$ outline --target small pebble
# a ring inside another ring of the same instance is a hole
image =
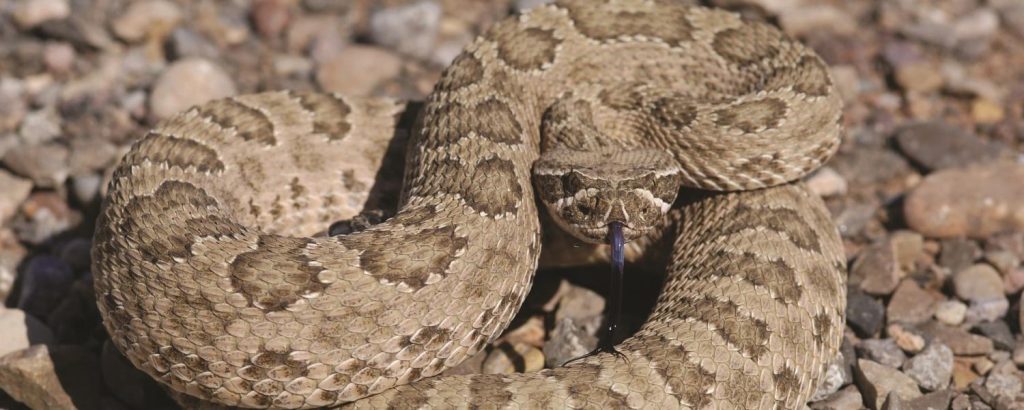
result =
[[[858,290],[851,290],[848,294],[846,310],[847,320],[847,324],[861,337],[870,337],[878,333],[883,324],[885,309],[884,305],[873,297]]]
[[[935,313],[939,304],[942,299],[941,295],[921,289],[913,279],[904,279],[893,294],[887,307],[887,323],[898,322],[908,324],[916,324],[928,321]]]
[[[184,60],[180,60],[171,65],[157,78],[151,94],[149,104],[151,114],[157,118],[165,118],[182,111],[192,106],[201,104],[216,99],[234,96],[237,92],[233,79],[216,64],[208,60],[197,58],[190,58]]]
[[[32,145],[43,144],[52,140],[61,134],[62,130],[61,118],[58,113],[51,109],[43,109],[31,112],[25,115],[19,128],[18,133],[22,141],[28,145]]]
[[[424,58],[432,51],[439,32],[442,14],[442,7],[433,0],[422,0],[403,5],[379,9],[370,16],[370,37],[374,43],[390,48],[400,53]]]
[[[957,300],[947,300],[938,305],[935,315],[936,319],[947,325],[956,326],[963,323],[967,309],[967,305]]]
[[[859,287],[866,292],[873,295],[887,295],[892,293],[898,285],[905,274],[900,268],[893,243],[889,241],[883,242],[866,248],[854,262],[850,269],[850,283],[859,283]]]
[[[954,359],[952,350],[940,343],[933,342],[922,351],[908,360],[903,367],[904,373],[914,380],[922,388],[928,391],[933,391],[946,388],[949,384],[952,376]]]
[[[67,18],[70,14],[71,10],[67,0],[15,0],[13,3],[11,13],[15,23],[22,29],[30,29],[46,21],[57,20]]]
[[[954,274],[969,267],[981,255],[981,249],[975,241],[963,238],[952,238],[941,241],[941,250],[938,263]]]
[[[896,343],[903,351],[916,354],[925,348],[925,338],[914,332],[906,330],[900,324],[892,324],[886,327],[886,332]]]
[[[76,57],[75,50],[71,44],[63,42],[51,42],[46,44],[44,51],[44,63],[46,64],[48,71],[54,74],[66,74],[71,70]]]
[[[820,401],[817,401],[810,405],[810,408],[814,410],[858,410],[862,408],[863,404],[863,399],[856,386],[850,385]]]
[[[584,355],[596,349],[598,339],[576,324],[572,318],[566,317],[558,321],[556,326],[550,334],[550,339],[544,343],[543,351],[548,367],[558,367],[570,360]]]
[[[166,0],[145,0],[128,3],[127,10],[112,22],[111,27],[114,33],[123,40],[131,42],[136,42],[156,33],[168,33],[183,20],[183,15],[180,9],[174,2]]]
[[[848,188],[846,180],[833,169],[827,166],[824,166],[807,178],[806,184],[810,190],[819,196],[824,197],[828,197],[846,194]]]
[[[33,186],[32,181],[15,176],[0,168],[0,192],[4,193],[0,198],[0,224],[4,223],[16,214],[22,203],[28,198]]]
[[[251,7],[251,17],[258,32],[265,37],[271,38],[277,36],[287,27],[290,20],[289,1],[281,0],[255,0]]]
[[[11,225],[20,240],[35,245],[41,244],[61,233],[70,230],[81,221],[82,215],[77,211],[70,208],[68,203],[60,196],[53,192],[40,191],[33,193],[22,203],[21,212],[16,216]]]
[[[940,70],[935,64],[923,61],[919,62],[911,63],[896,67],[895,72],[895,80],[906,92],[927,93],[938,91],[944,84],[944,79]]]
[[[962,300],[973,302],[982,302],[994,300],[1005,300],[1003,281],[998,272],[991,266],[987,264],[976,264],[954,274],[952,279],[954,293]]]
[[[992,340],[995,348],[1004,351],[1008,351],[1012,350],[1015,344],[1014,336],[1006,322],[1002,320],[995,320],[979,323],[973,327],[980,333]]]
[[[972,334],[961,328],[943,325],[936,322],[929,322],[919,327],[919,330],[926,334],[932,342],[938,341],[949,347],[955,355],[959,356],[982,355],[989,354],[995,349],[992,341],[985,336]]]
[[[1010,398],[1016,398],[1024,389],[1024,374],[1015,366],[1013,362],[1007,360],[997,364],[987,375],[984,385],[987,390],[997,397]]]

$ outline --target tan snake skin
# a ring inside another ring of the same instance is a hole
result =
[[[340,193],[352,188],[346,157],[360,154],[348,144],[370,135],[392,132],[398,105],[388,100],[284,92],[250,95],[208,103],[165,121],[135,144],[115,173],[93,243],[97,300],[112,341],[135,365],[176,391],[227,406],[296,408],[348,404],[355,407],[604,408],[797,408],[806,401],[841,340],[845,299],[844,259],[838,234],[820,200],[794,181],[819,166],[838,147],[840,102],[823,62],[809,50],[764,23],[743,22],[734,14],[662,1],[567,0],[498,23],[455,60],[429,97],[408,152],[401,210],[394,218],[361,232],[339,237],[311,236],[339,217]],[[542,120],[556,101],[566,99],[612,142],[588,140],[590,134],[563,129],[561,139],[590,145],[664,149],[676,158],[685,186],[728,191],[777,187],[708,196],[685,203],[664,291],[642,330],[618,346],[629,361],[602,354],[559,368],[528,374],[429,378],[473,355],[505,329],[529,290],[542,244],[530,168],[542,153]]]

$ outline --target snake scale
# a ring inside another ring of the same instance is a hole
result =
[[[315,235],[339,216],[341,197],[352,181],[336,166],[357,153],[345,144],[393,130],[398,104],[389,100],[314,93],[272,92],[212,101],[165,120],[135,144],[115,171],[99,221],[93,249],[96,299],[113,343],[136,366],[173,390],[212,405],[289,408],[343,405],[359,407],[432,408],[798,408],[807,400],[839,346],[844,325],[845,261],[838,233],[821,201],[797,181],[835,153],[839,143],[841,103],[826,66],[813,52],[764,23],[743,20],[735,14],[662,0],[564,0],[498,22],[454,60],[427,99],[409,142],[400,209],[395,217],[365,230],[337,237]],[[599,236],[608,229],[593,217],[617,219],[643,237],[681,186],[716,191],[682,203],[665,285],[655,308],[638,332],[616,347],[626,358],[601,353],[563,367],[527,374],[432,377],[481,350],[504,330],[529,291],[541,248],[540,200],[570,229],[574,219],[592,224],[576,236]],[[582,170],[599,171],[605,161],[617,166],[599,175],[614,176],[630,158],[639,158],[643,174],[632,182],[610,183]],[[540,169],[549,150],[563,153]],[[629,153],[661,152],[657,160]],[[605,196],[601,187],[613,187],[620,196]],[[572,165],[578,153],[587,164]]]

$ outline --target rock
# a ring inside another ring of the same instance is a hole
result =
[[[904,213],[908,224],[912,229],[929,237],[946,238],[959,236],[984,237],[1003,231],[1024,230],[1024,184],[1008,184],[1004,181],[1024,181],[1024,164],[1006,163],[995,163],[960,169],[948,169],[928,175],[907,197],[904,204]]]
[[[1003,107],[998,103],[983,97],[973,99],[971,106],[971,114],[975,122],[982,124],[993,124],[1002,121],[1005,117],[1006,113]]]
[[[73,64],[76,58],[76,52],[71,44],[64,42],[52,42],[45,44],[43,57],[47,70],[51,73],[60,75],[67,74],[73,68]]]
[[[940,265],[947,268],[953,273],[959,272],[971,266],[980,254],[980,249],[976,242],[968,239],[960,238],[945,239],[941,243],[941,253],[938,261]]]
[[[949,408],[950,403],[956,393],[952,390],[948,389],[941,390],[926,394],[918,398],[909,401],[905,403],[905,407],[909,410],[940,410]]]
[[[856,345],[855,349],[859,357],[868,359],[888,367],[895,368],[901,367],[907,358],[903,351],[899,348],[893,339],[865,339]]]
[[[552,368],[560,366],[570,360],[584,355],[594,350],[597,346],[598,339],[581,327],[570,317],[565,317],[557,321],[555,328],[551,332],[550,338],[544,343],[543,350],[547,366]]]
[[[0,224],[2,224],[15,215],[22,202],[27,199],[33,185],[31,181],[20,178],[0,169],[0,191],[5,194],[0,196]]]
[[[936,311],[942,298],[941,294],[937,294],[921,289],[913,279],[904,279],[894,292],[887,308],[887,323],[899,322],[910,324],[916,324],[928,321]]]
[[[105,170],[117,161],[124,153],[123,149],[117,146],[105,138],[95,137],[79,137],[71,140],[71,152],[68,162],[69,172],[74,175]]]
[[[257,0],[253,2],[250,11],[250,15],[256,29],[262,36],[269,38],[276,37],[287,27],[290,20],[289,1],[283,0]]]
[[[94,374],[98,364],[95,356],[85,348],[77,346],[62,346],[50,348],[45,345],[37,345],[0,357],[0,387],[15,399],[35,409],[77,408],[85,410],[98,408],[100,381]]]
[[[63,19],[68,17],[71,11],[67,0],[15,0],[11,12],[14,21],[21,29],[25,30],[33,28],[47,21]]]
[[[910,165],[904,158],[888,149],[880,148],[865,148],[854,150],[847,154],[840,155],[833,159],[831,166],[850,183],[856,185],[865,185],[883,183],[911,173]]]
[[[62,130],[61,125],[61,119],[58,113],[51,109],[42,109],[27,113],[22,121],[18,132],[22,142],[28,145],[35,145],[49,142],[61,134]]]
[[[981,39],[986,41],[994,35],[999,27],[999,17],[993,9],[989,8],[981,7],[958,19],[955,23],[953,29],[953,35],[957,38],[960,43],[974,39]]]
[[[518,343],[514,345],[503,343],[490,352],[484,361],[482,371],[485,374],[508,374],[526,372],[534,372],[543,368],[545,360],[544,355],[539,349],[524,343]]]
[[[383,49],[374,47],[355,45],[350,45],[318,66],[316,73],[317,81],[325,91],[354,95],[369,95],[375,88],[386,80],[396,76],[401,72],[402,62],[399,57]]]
[[[855,374],[855,379],[860,390],[864,396],[864,401],[871,409],[880,409],[887,396],[892,392],[904,400],[910,400],[922,396],[914,380],[896,370],[869,360],[859,359]]]
[[[69,208],[67,202],[54,192],[37,192],[30,195],[28,199],[23,202],[20,213],[16,216],[11,225],[20,240],[37,245],[42,243],[63,232],[67,231],[77,225],[81,220],[81,214]]]
[[[19,242],[14,232],[5,228],[0,228],[0,300],[7,300],[10,292],[18,275],[18,267],[22,262],[28,252]]]
[[[18,307],[31,315],[45,320],[70,289],[74,280],[74,276],[70,267],[65,262],[58,258],[46,255],[39,255],[32,258],[29,262],[22,278],[21,291],[18,300]]]
[[[952,376],[954,359],[952,350],[943,344],[933,342],[922,351],[908,360],[904,366],[904,373],[916,382],[922,388],[929,391],[933,391],[945,388],[949,385]]]
[[[428,57],[433,50],[438,34],[443,10],[439,4],[431,0],[422,0],[394,7],[383,8],[374,12],[370,18],[370,37],[374,43],[390,48],[401,53],[422,58]]]
[[[811,404],[810,408],[814,410],[858,410],[862,408],[863,398],[855,386],[851,385],[831,395],[823,400]]]
[[[994,268],[987,264],[975,264],[953,275],[952,280],[953,288],[955,293],[960,299],[972,302],[1005,299],[1002,280],[999,274]]]
[[[18,351],[39,344],[50,344],[55,340],[51,331],[46,325],[31,315],[26,315],[24,311],[17,309],[0,307],[0,329],[4,329],[4,337],[0,339],[0,357],[12,352]]]
[[[17,143],[16,138],[1,136],[5,132],[15,130],[23,120],[28,111],[28,105],[25,96],[25,86],[23,81],[13,78],[4,76],[0,76],[0,141],[10,141],[6,143],[0,143],[0,156],[2,156],[8,147],[7,144]]]
[[[149,103],[151,115],[157,118],[166,118],[195,105],[202,104],[211,100],[232,96],[237,93],[233,79],[216,64],[208,60],[197,58],[191,58],[180,60],[171,65],[157,78],[151,94]]]
[[[1009,301],[1005,298],[994,299],[975,301],[970,302],[965,317],[966,322],[971,323],[998,320],[1005,316],[1009,309]]]
[[[1017,342],[1012,354],[1012,359],[1015,364],[1019,366],[1024,366],[1024,338],[1023,340]]]
[[[951,349],[955,355],[959,356],[982,355],[988,354],[992,352],[994,347],[992,341],[986,337],[969,333],[965,330],[940,324],[936,322],[929,322],[919,328],[930,339],[932,343],[939,342],[943,343]]]
[[[988,162],[999,157],[1001,150],[997,147],[987,143],[971,133],[962,129],[941,121],[932,121],[916,124],[906,127],[899,132],[896,139],[900,149],[912,162],[928,171],[932,171]]]
[[[1024,375],[1011,361],[1007,360],[996,365],[989,373],[984,383],[984,387],[992,394],[997,397],[1006,398],[1014,398],[1021,394],[1024,384],[1022,378]]]
[[[879,209],[878,205],[874,203],[854,203],[846,206],[835,219],[836,224],[844,238],[851,238],[860,235]]]
[[[840,388],[849,383],[846,366],[846,361],[842,352],[839,352],[828,365],[815,393],[810,397],[812,402],[822,400],[836,393]]]
[[[186,27],[178,27],[172,31],[168,39],[168,46],[169,58],[176,60],[185,59],[191,57],[209,59],[214,59],[219,55],[220,50],[204,36]]]
[[[1007,323],[1002,320],[997,320],[979,323],[973,327],[982,334],[993,341],[994,347],[1000,350],[1008,351],[1012,350],[1015,344],[1014,337]]]
[[[885,308],[881,302],[857,289],[850,289],[848,293],[847,308],[846,306],[847,324],[861,337],[870,337],[878,333],[882,326],[885,312]]]
[[[1003,275],[1008,275],[1015,271],[1020,265],[1021,261],[1017,255],[1010,251],[1004,250],[992,250],[984,252],[984,260],[994,267]],[[1007,292],[1010,293],[1017,293],[1015,292]]]
[[[61,186],[69,175],[67,161],[69,154],[68,149],[62,145],[55,143],[48,143],[40,145],[19,145],[9,150],[3,158],[3,164],[15,173],[31,179],[36,186],[47,188]]]
[[[515,10],[523,11],[531,9],[547,4],[551,4],[555,0],[514,0],[514,6]]]
[[[956,326],[964,322],[967,306],[961,302],[956,300],[947,300],[938,305],[935,315],[936,319],[947,325]]]
[[[560,321],[564,318],[572,318],[576,324],[589,334],[595,334],[599,327],[603,318],[603,312],[605,308],[605,300],[601,295],[589,289],[580,286],[570,285],[562,295],[555,313],[555,320]]]
[[[920,93],[930,93],[939,90],[944,84],[944,79],[937,65],[926,61],[921,61],[902,65],[895,67],[895,78],[897,83],[907,92]]]
[[[892,324],[887,327],[886,332],[904,352],[917,353],[923,350],[926,342],[922,336],[912,331],[905,329],[900,324]]]
[[[977,373],[972,370],[969,361],[958,359],[954,359],[953,382],[954,388],[959,391],[963,391],[972,383],[980,377]]]
[[[829,5],[807,4],[803,6],[784,10],[779,17],[779,22],[784,31],[791,36],[799,37],[815,31],[825,30],[840,34],[850,34],[856,30],[855,19],[842,9]]]
[[[906,230],[900,230],[891,233],[889,240],[892,244],[896,260],[901,269],[905,272],[909,272],[914,270],[916,264],[921,257],[924,251],[924,240],[923,236],[915,232]]]
[[[893,292],[904,275],[898,263],[892,241],[885,241],[864,249],[852,265],[850,269],[850,283],[859,283],[859,288],[872,295],[887,295]]]
[[[103,180],[101,175],[94,173],[89,173],[78,175],[71,177],[71,186],[72,192],[77,200],[82,204],[92,204],[98,198]]]
[[[846,180],[833,169],[827,166],[821,168],[808,177],[806,183],[809,189],[820,197],[827,197],[846,194],[848,188]]]
[[[131,2],[123,14],[113,20],[111,27],[114,33],[123,40],[131,42],[137,42],[156,34],[171,32],[183,19],[183,15],[180,9],[174,2],[166,0],[147,0]],[[196,86],[195,90],[200,89]]]

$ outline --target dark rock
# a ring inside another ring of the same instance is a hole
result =
[[[924,350],[908,360],[904,366],[904,373],[916,381],[919,386],[928,391],[934,391],[948,387],[952,376],[954,361],[952,350],[941,343],[933,342],[927,346]]]
[[[74,280],[74,275],[69,265],[59,258],[46,255],[40,255],[32,258],[29,262],[21,283],[21,291],[18,301],[18,307],[31,315],[45,320],[70,290]]]
[[[905,128],[898,133],[896,140],[902,152],[916,164],[928,171],[964,166],[972,164],[987,162],[999,157],[1001,152],[999,148],[989,144],[970,133],[964,130],[941,121],[932,121],[912,125]]]
[[[893,339],[864,339],[857,344],[855,348],[860,358],[869,359],[883,365],[893,368],[897,368],[901,367],[907,358],[903,351],[899,348]]]
[[[980,248],[976,242],[972,240],[963,238],[952,238],[941,241],[941,252],[938,261],[940,265],[949,269],[951,273],[956,273],[972,265],[975,260],[980,256]]]
[[[878,333],[881,329],[884,320],[885,308],[881,302],[857,289],[849,289],[846,309],[847,323],[860,337],[870,337]]]

